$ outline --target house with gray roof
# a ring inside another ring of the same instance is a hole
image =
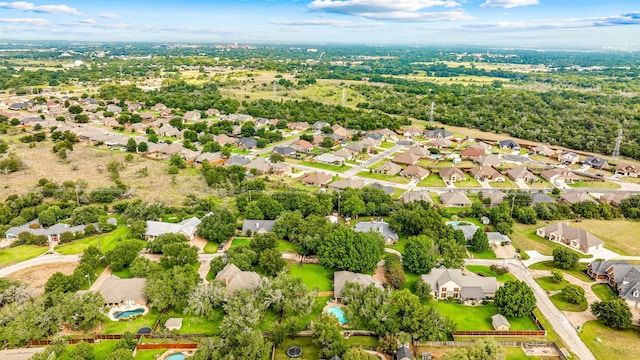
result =
[[[599,169],[608,169],[609,167],[608,161],[602,158],[600,158],[592,156],[587,156],[583,162],[584,165],[588,165],[592,168]]]
[[[427,138],[446,139],[453,137],[453,133],[452,133],[448,131],[443,128],[438,128],[440,129],[436,129],[425,132],[424,136]]]
[[[452,228],[455,230],[461,231],[464,235],[466,241],[470,241],[478,230],[480,228],[476,225],[472,224],[466,224],[462,225],[452,225]]]
[[[545,193],[543,192],[539,192],[537,193],[533,193],[531,194],[532,200],[531,204],[534,205],[540,203],[555,203],[556,201],[551,197]]]
[[[587,273],[594,279],[605,282],[617,290],[618,296],[622,299],[632,308],[636,308],[640,307],[640,266],[630,264],[625,261],[595,261],[587,265]]]
[[[472,206],[472,201],[463,193],[459,191],[451,191],[449,192],[445,192],[440,195],[440,198],[443,204],[447,207],[468,207]]]
[[[391,195],[395,192],[395,188],[391,186],[385,186],[378,182],[375,182],[369,186],[367,187],[377,189],[384,191],[387,195]]]
[[[241,271],[236,265],[229,263],[216,275],[215,280],[223,282],[225,284],[227,293],[232,293],[238,290],[247,290],[252,291],[257,288],[260,282],[260,275],[255,272],[249,271]]]
[[[250,163],[251,161],[250,159],[244,156],[236,154],[230,156],[227,160],[224,165],[227,166],[233,166],[231,165],[240,166],[244,166]]]
[[[513,180],[513,181],[520,182],[530,183],[539,181],[539,178],[524,167],[517,168],[511,169],[507,171],[507,176]]]
[[[488,201],[489,207],[491,207],[492,208],[501,204],[506,196],[507,196],[504,192],[500,191],[483,191],[481,194],[481,198],[483,201]]]
[[[422,275],[422,280],[431,285],[432,293],[436,300],[442,300],[451,297],[455,299],[466,300],[479,300],[493,297],[498,287],[496,277],[484,277],[468,275],[463,275],[461,269],[449,269],[443,267],[431,269],[430,273],[426,275]]]
[[[372,284],[382,289],[382,284],[374,280],[372,276],[366,274],[356,273],[348,271],[339,271],[334,273],[334,297],[339,301],[341,301],[342,290],[347,282],[351,282],[359,284],[363,288],[367,287]]]
[[[275,224],[275,220],[256,220],[246,219],[243,224],[242,232],[246,234],[249,230],[253,234],[262,234],[271,232]]]
[[[343,190],[347,188],[361,189],[365,186],[365,182],[363,180],[353,179],[342,179],[329,184],[328,187],[333,190]]]
[[[59,223],[47,228],[42,227],[37,219],[19,226],[10,228],[5,231],[5,237],[8,239],[17,239],[20,233],[26,232],[34,236],[46,236],[49,242],[54,242],[59,241],[61,234],[68,232],[74,234],[83,233],[87,226],[83,224],[74,226],[64,223]],[[93,223],[94,228],[98,229],[99,227],[98,223]]]
[[[372,221],[366,222],[361,222],[357,223],[353,229],[357,232],[376,232],[381,234],[387,244],[394,244],[398,242],[399,238],[398,234],[392,230],[388,223],[381,221]]]
[[[331,165],[335,165],[340,166],[344,164],[345,159],[343,158],[330,153],[324,153],[322,154],[314,157],[313,160],[317,162]]]
[[[558,200],[567,204],[571,205],[582,202],[588,202],[597,203],[595,199],[591,197],[588,193],[575,191],[571,191],[561,195]]]
[[[388,175],[392,176],[397,174],[401,172],[402,171],[402,167],[394,163],[390,162],[386,162],[371,171],[374,173]]]
[[[97,291],[101,294],[104,300],[104,304],[108,306],[119,305],[145,305],[147,302],[144,292],[147,282],[145,278],[136,278],[122,279],[114,275],[109,275],[100,286]]]
[[[498,142],[498,144],[501,149],[515,151],[520,151],[521,148],[520,145],[513,140],[511,139],[506,139],[508,140],[503,140]]]
[[[145,233],[145,238],[148,240],[153,240],[159,236],[168,233],[184,235],[187,239],[192,240],[195,236],[197,229],[201,222],[201,220],[196,217],[191,217],[193,218],[185,219],[178,223],[174,223],[153,221],[147,221],[147,227]]]
[[[241,149],[245,150],[249,150],[257,148],[258,143],[255,139],[249,138],[243,137],[245,138],[240,138],[238,141],[238,145]]]
[[[254,160],[244,166],[249,170],[253,170],[257,171],[257,173],[261,174],[265,174],[269,172],[271,169],[271,165],[268,160],[262,157],[258,157],[254,159]]]
[[[396,351],[396,353],[394,357],[394,360],[413,360],[413,356],[411,350],[407,345],[403,344]]]
[[[293,147],[289,146],[282,146],[284,147],[275,146],[272,152],[275,154],[277,154],[281,155],[285,157],[296,157],[296,151]]]
[[[419,201],[424,201],[428,203],[433,204],[433,201],[427,191],[416,190],[414,191],[408,191],[406,192],[401,196],[402,202],[407,203]]]
[[[565,223],[559,222],[536,230],[536,234],[541,237],[563,244],[584,253],[589,253],[595,250],[603,248],[603,241],[594,235],[586,231],[586,230],[571,226]]]

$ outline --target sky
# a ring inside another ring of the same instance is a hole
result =
[[[640,1],[636,0],[173,0],[112,1],[92,0],[0,1],[0,43],[16,40],[64,40],[97,42],[112,41],[137,41],[196,43],[228,43],[257,44],[261,43],[314,44],[347,43],[373,45],[471,45],[528,48],[640,49]]]

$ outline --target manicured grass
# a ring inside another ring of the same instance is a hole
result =
[[[248,238],[237,238],[233,239],[231,246],[249,246],[251,240]]]
[[[428,169],[433,167],[433,165],[435,162],[435,160],[431,159],[422,159],[418,161],[417,165]]]
[[[422,187],[433,187],[442,188],[446,187],[445,181],[441,179],[438,175],[430,174],[430,175],[420,181],[417,185],[417,186]]]
[[[616,183],[608,181],[577,181],[572,184],[569,184],[569,187],[573,188],[582,189],[586,188],[591,189],[604,189],[608,190],[619,189],[620,185]]]
[[[524,351],[521,347],[504,347],[503,350],[504,348],[505,359],[514,360],[520,360],[539,359],[539,357],[535,356],[527,356]]]
[[[116,272],[112,272],[112,274],[117,276],[122,279],[128,278],[132,278],[132,276],[129,268],[125,268],[125,269]]]
[[[343,172],[349,169],[350,169],[350,167],[345,165],[338,166],[314,162],[306,161],[300,161],[299,164],[302,165],[320,169],[332,171],[337,172]]]
[[[140,328],[145,327],[153,327],[159,315],[158,311],[154,309],[150,309],[149,313],[132,321],[114,321],[107,319],[105,321],[105,326],[100,333],[107,334],[121,334],[127,331],[133,332],[135,334]]]
[[[442,203],[442,202],[438,193],[434,192],[429,192],[429,195],[433,203],[433,204],[437,205],[441,205]]]
[[[617,297],[612,288],[607,284],[602,283],[598,283],[591,286],[592,291],[603,301],[606,301]]]
[[[297,245],[285,240],[278,240],[278,245],[277,249],[282,252],[298,252]]]
[[[135,360],[154,360],[158,359],[159,355],[160,355],[167,351],[166,349],[162,349],[158,350],[140,350],[136,352]]]
[[[544,290],[553,291],[558,291],[564,289],[569,283],[565,280],[564,279],[560,282],[556,282],[552,277],[542,277],[540,278],[536,278],[535,280]]]
[[[396,143],[384,141],[379,146],[380,148],[389,149],[394,147]]]
[[[570,303],[561,293],[553,295],[549,298],[553,303],[559,310],[573,312],[581,312],[587,310],[588,305],[585,300],[585,302],[577,304]]]
[[[422,276],[419,274],[411,273],[407,271],[405,271],[405,278],[406,280],[404,286],[401,288],[405,288],[408,289],[413,292],[415,292],[415,285],[416,281]]]
[[[333,270],[327,269],[321,265],[313,264],[306,264],[300,265],[296,263],[290,262],[289,267],[291,276],[296,277],[301,277],[305,285],[311,290],[316,288],[320,291],[333,291],[333,284],[332,280],[333,276]]]
[[[501,182],[489,182],[489,185],[493,188],[501,188],[514,189],[519,187],[512,181],[508,178],[505,177],[505,181]]]
[[[362,348],[366,350],[375,350],[378,345],[378,341],[376,337],[366,336],[354,336],[346,340],[346,343],[351,347],[358,347]]]
[[[44,246],[26,245],[21,245],[17,246],[0,250],[0,268],[31,259],[43,254],[48,251],[48,247]]]
[[[495,272],[491,270],[489,266],[473,265],[467,265],[466,268],[469,271],[481,275],[489,277],[496,277],[496,281],[503,283],[510,280],[515,280],[515,278],[512,274],[508,273],[499,275]]]
[[[387,181],[402,184],[406,184],[410,182],[410,178],[403,177],[396,175],[387,175],[383,174],[371,173],[368,171],[362,171],[358,173],[355,175],[365,178],[369,178],[371,179]]]
[[[494,302],[479,306],[467,306],[453,303],[449,304],[442,301],[435,301],[432,305],[439,310],[441,314],[447,316],[455,322],[457,330],[494,330],[491,321],[491,316],[498,314]],[[526,317],[521,319],[511,318],[507,318],[511,325],[511,330],[537,330],[536,325],[530,317]]]
[[[539,222],[538,224],[532,225],[525,225],[517,223],[514,223],[512,234],[509,235],[514,244],[519,248],[523,250],[536,250],[543,255],[552,255],[553,247],[553,243],[536,235],[536,229],[550,224],[550,222]]]
[[[218,251],[218,246],[219,244],[207,241],[207,242],[203,250],[204,252],[204,253],[208,254],[217,253]]]
[[[94,355],[93,360],[104,360],[108,355],[114,351],[116,346],[119,341],[109,340],[103,340],[95,344],[91,344],[93,351]],[[76,345],[66,345],[64,353],[54,357],[59,360],[70,360],[70,350]]]
[[[404,253],[404,248],[407,241],[407,237],[405,236],[401,236],[396,244],[390,245],[385,245],[385,247],[393,249],[399,251],[400,253]]]
[[[640,243],[637,239],[637,234],[640,234],[640,222],[624,220],[584,220],[580,222],[571,223],[572,226],[578,227],[586,230],[598,237],[605,243],[605,248],[616,252],[622,255],[626,255],[631,256],[640,254]]]
[[[190,315],[182,313],[172,312],[168,313],[169,317],[183,318],[182,326],[178,333],[183,334],[193,334],[216,335],[220,334],[220,325],[224,316],[224,312],[222,308],[216,308],[210,320],[199,316]]]
[[[586,263],[578,263],[574,268],[568,269],[560,269],[554,266],[553,261],[546,261],[531,265],[529,268],[536,270],[559,270],[572,275],[577,278],[584,281],[593,282],[593,280],[583,272],[586,268]]]
[[[479,182],[474,178],[468,174],[466,174],[466,179],[463,181],[457,181],[454,183],[457,188],[480,188],[481,186]]]
[[[313,344],[313,337],[297,337],[293,340],[288,336],[283,343],[276,349],[275,356],[274,360],[287,360],[291,359],[287,356],[286,351],[291,345],[295,345],[299,346],[302,350],[302,355],[297,359],[304,360],[316,360],[320,358],[320,349]]]
[[[125,226],[119,226],[113,231],[109,233],[90,237],[74,241],[70,243],[58,246],[54,249],[58,252],[65,255],[78,254],[82,253],[87,248],[91,246],[97,246],[104,252],[112,250],[116,246],[118,242],[126,239],[129,232],[129,229]]]
[[[468,252],[472,255],[473,258],[478,259],[496,259],[496,256],[494,251],[490,248],[487,250],[479,253],[474,251],[473,251],[471,247],[467,247]]]
[[[640,341],[637,340],[640,336],[640,328],[634,325],[631,329],[619,330],[615,330],[607,327],[598,321],[590,321],[585,323],[582,329],[579,333],[580,337],[597,359],[630,359],[636,356],[632,354],[640,354]]]

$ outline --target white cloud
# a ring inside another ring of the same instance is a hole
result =
[[[602,17],[586,18],[569,18],[547,19],[541,19],[523,22],[498,22],[470,24],[458,27],[456,31],[487,31],[491,32],[500,31],[521,31],[544,30],[570,30],[617,26],[627,26],[640,25],[640,12],[626,14]]]
[[[48,20],[39,18],[0,18],[0,23],[22,24],[26,25],[37,26],[47,26],[51,24]]]
[[[66,14],[79,16],[83,14],[79,12],[79,11],[66,5],[36,5],[32,3],[21,1],[14,2],[0,2],[0,8],[29,12],[28,11],[32,12],[54,14]]]
[[[275,20],[270,22],[275,25],[298,26],[323,26],[346,27],[367,27],[384,26],[384,24],[379,22],[355,22],[343,20],[317,19],[311,19],[307,20]]]
[[[95,20],[90,18],[86,18],[88,19],[84,19],[77,22],[81,24],[91,25],[94,25],[98,22]]]
[[[483,7],[493,7],[512,8],[521,6],[538,5],[540,0],[486,0],[486,2],[479,6]]]
[[[119,15],[114,13],[105,12],[101,14],[100,17],[107,19],[120,19],[123,17]]]
[[[424,11],[424,9],[435,8],[459,8],[461,3],[451,0],[397,0],[393,1],[385,0],[314,0],[307,6],[312,10],[364,17],[369,19],[410,22],[460,21],[473,19],[474,18],[462,10],[434,11]]]
[[[446,12],[399,12],[377,13],[364,13],[359,15],[371,19],[395,21],[414,22],[427,22],[450,21],[456,21],[471,20],[475,18],[463,11],[450,11]]]

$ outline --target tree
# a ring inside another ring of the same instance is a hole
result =
[[[162,251],[163,254],[160,258],[160,265],[166,269],[168,269],[177,266],[193,265],[198,264],[198,248],[194,246],[191,246],[187,243],[171,243],[163,246]]]
[[[224,284],[215,281],[213,282],[199,284],[193,291],[189,298],[188,303],[187,312],[200,316],[203,316],[207,318],[214,314],[214,309],[220,307],[225,299],[227,294]]]
[[[146,277],[150,276],[154,273],[162,270],[162,267],[156,262],[154,262],[145,257],[141,256],[137,256],[135,260],[129,265],[130,272],[133,277]]]
[[[137,151],[141,153],[146,153],[148,150],[148,145],[147,143],[143,141],[144,142],[140,142],[137,147]]]
[[[523,318],[529,315],[536,305],[536,300],[532,290],[528,286],[525,282],[516,280],[514,281],[508,281],[496,291],[494,301],[499,313],[507,317]]]
[[[184,235],[180,234],[167,233],[159,236],[153,240],[147,243],[147,247],[150,252],[157,254],[162,254],[165,246],[170,244],[181,243],[187,243],[188,239]]]
[[[398,289],[405,285],[406,280],[403,267],[398,256],[393,254],[385,254],[384,258],[385,262],[386,273],[386,277],[390,284],[394,289]]]
[[[201,223],[197,231],[198,235],[203,237],[210,241],[218,243],[225,241],[234,234],[236,227],[236,218],[234,214],[228,210],[224,209],[216,209],[209,215],[203,218]]]
[[[251,241],[249,245],[250,248],[255,251],[259,257],[265,250],[274,249],[278,248],[278,240],[275,234],[269,233],[263,234],[257,234]]]
[[[143,246],[140,242],[133,240],[130,240],[118,243],[112,251],[108,252],[106,256],[110,267],[112,271],[118,271],[122,270],[127,267],[135,260]]]
[[[422,236],[409,237],[405,246],[403,261],[404,266],[411,272],[419,274],[428,274],[434,264],[433,248],[434,248],[433,242],[428,237],[421,235]]]
[[[504,349],[494,340],[481,339],[476,341],[472,347],[461,348],[452,352],[446,353],[442,360],[501,360],[505,359]]]
[[[432,299],[433,298],[432,293],[431,285],[423,280],[420,276],[416,281],[415,285],[416,289],[416,295],[423,301],[428,301]]]
[[[276,163],[285,161],[285,157],[283,155],[273,152],[269,157],[270,162],[275,164]]]
[[[275,248],[264,250],[259,257],[259,265],[265,270],[266,274],[270,276],[274,276],[284,269],[286,266],[286,261],[282,258],[282,254]]]
[[[480,253],[486,251],[490,249],[488,238],[486,232],[480,228],[475,233],[470,241],[470,245],[474,252]]]
[[[344,353],[342,357],[343,360],[377,360],[378,358],[377,356],[367,353],[364,349],[360,348],[351,348]]]
[[[132,153],[137,151],[138,146],[134,138],[129,138],[128,142],[127,140],[126,151]]]
[[[134,358],[131,350],[123,349],[119,349],[110,353],[105,359],[106,360],[134,360]]]
[[[380,259],[382,250],[385,243],[380,234],[371,232],[367,233],[360,232],[356,232],[349,228],[341,226],[334,229],[331,233],[321,244],[318,250],[318,257],[321,265],[338,269],[359,272],[365,272],[374,270],[377,263]]]
[[[79,114],[83,112],[83,108],[81,106],[77,105],[73,105],[68,107],[68,112],[75,115]]]
[[[130,233],[130,237],[136,239],[143,239],[146,232],[147,225],[146,221],[142,220],[135,220],[129,225]]]
[[[555,266],[561,269],[570,269],[576,266],[579,258],[577,253],[565,247],[560,246],[554,248],[552,254],[554,259],[553,262]]]
[[[564,279],[563,274],[561,271],[557,270],[552,270],[552,277],[554,281],[554,282],[561,283]]]
[[[606,301],[598,302],[594,302],[591,306],[591,312],[605,325],[615,329],[622,329],[630,327],[632,323],[632,315],[629,306],[622,300],[618,298],[614,298]]]
[[[343,214],[348,216],[352,216],[356,217],[365,213],[366,209],[365,203],[362,198],[358,194],[354,194],[344,201],[341,207],[342,213]]]
[[[41,211],[38,215],[38,220],[42,226],[47,227],[54,225],[57,221],[56,213],[51,210],[43,210],[45,211]]]
[[[199,280],[198,274],[194,269],[189,266],[182,267],[177,266],[170,269],[149,275],[147,279],[147,285],[144,291],[145,295],[149,300],[152,307],[159,310],[163,310],[169,308],[182,309],[187,305],[188,299]]]
[[[335,317],[324,314],[313,323],[311,330],[314,338],[313,342],[320,350],[320,356],[323,358],[328,359],[334,356],[341,356],[344,354],[348,347],[344,338],[341,333],[340,325]]]
[[[257,263],[259,259],[255,251],[246,246],[235,246],[227,250],[227,262],[235,265],[239,268],[244,271],[251,271],[253,266],[253,265]]]
[[[564,298],[571,303],[576,304],[580,304],[586,302],[585,294],[585,290],[581,287],[573,284],[570,284],[563,288],[561,292]]]
[[[94,354],[93,347],[84,341],[80,341],[79,343],[74,346],[70,352],[70,358],[73,360],[94,360]]]
[[[65,275],[60,272],[56,272],[48,279],[45,285],[45,293],[57,291],[66,292],[74,292],[79,289],[79,285],[77,280],[75,276],[69,275]]]

